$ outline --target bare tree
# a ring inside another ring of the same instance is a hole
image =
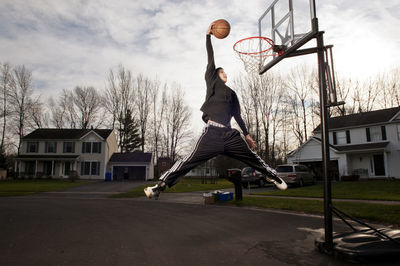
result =
[[[13,79],[11,85],[10,97],[11,109],[13,117],[15,129],[19,140],[17,146],[17,150],[19,155],[20,149],[21,141],[24,135],[25,130],[27,126],[28,113],[31,107],[32,101],[31,102],[32,87],[31,89],[32,81],[32,75],[30,71],[25,68],[25,66],[19,66],[13,69]]]
[[[149,113],[151,108],[151,97],[152,93],[151,92],[153,83],[148,79],[141,74],[137,76],[136,82],[137,100],[135,103],[138,113],[138,120],[140,128],[141,138],[141,148],[143,152],[144,150],[146,139],[146,132],[147,130]]]
[[[110,69],[106,88],[103,94],[103,100],[105,109],[111,116],[111,126],[113,129],[117,129],[118,133],[119,145],[120,149],[122,149],[122,140],[124,139],[124,135],[123,120],[127,116],[128,110],[134,110],[135,98],[136,94],[133,87],[133,81],[131,72],[120,65],[117,71],[116,75],[112,69]]]
[[[43,105],[43,104],[40,99],[41,98],[40,96],[35,99],[32,100],[29,114],[30,118],[29,120],[32,128],[39,128],[48,127],[48,123],[49,119],[48,115],[45,111]]]
[[[151,121],[152,143],[152,149],[154,153],[154,157],[155,163],[159,156],[159,150],[161,142],[161,135],[162,123],[166,106],[165,102],[166,96],[165,98],[167,86],[165,83],[162,94],[160,99],[160,90],[159,81],[154,81],[153,88],[151,92],[151,101],[152,117]]]
[[[390,108],[400,106],[400,86],[399,82],[400,78],[400,68],[395,68],[378,76],[377,75],[375,82],[376,90],[379,95],[379,101],[376,101],[381,108]]]
[[[3,119],[2,124],[2,129],[0,147],[0,153],[4,153],[6,132],[7,126],[7,119],[9,115],[9,100],[10,88],[12,80],[12,76],[11,67],[8,63],[3,63],[0,67],[1,67],[0,72],[0,82],[1,98],[0,98],[2,103],[1,114],[1,118]]]
[[[249,87],[247,83],[247,81],[244,76],[239,76],[235,78],[233,82],[233,86],[237,92],[238,92],[241,97],[240,101],[241,107],[242,116],[246,126],[249,132],[253,132],[253,117],[254,111],[251,97],[248,97],[248,91]]]
[[[312,85],[312,74],[307,67],[304,65],[300,67],[293,68],[290,73],[286,79],[286,84],[290,92],[289,97],[289,101],[291,104],[293,115],[292,114],[293,122],[293,129],[296,136],[300,144],[300,145],[308,138],[307,125],[307,118],[308,110],[307,101],[310,97]]]
[[[77,113],[79,120],[78,125],[79,123],[80,128],[85,129],[89,128],[91,126],[97,127],[102,123],[98,119],[98,113],[101,107],[101,101],[99,95],[94,87],[81,87],[77,86],[74,90],[73,95],[73,101],[77,109]]]
[[[172,91],[168,98],[167,107],[165,111],[164,119],[164,146],[166,150],[167,155],[174,161],[176,160],[179,152],[179,146],[181,145],[185,138],[189,137],[189,122],[191,114],[188,106],[184,102],[184,94],[182,89],[176,83],[171,86]]]

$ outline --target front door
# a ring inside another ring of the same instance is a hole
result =
[[[71,164],[71,162],[65,162],[64,165],[64,176],[69,176],[70,174],[70,172],[71,168],[70,170]]]
[[[377,155],[373,155],[374,167],[376,177],[377,176],[385,176],[384,158],[383,154],[379,154]]]
[[[52,161],[44,161],[43,167],[43,171],[44,175],[48,176],[52,176],[53,175],[52,171],[53,167],[53,165]]]

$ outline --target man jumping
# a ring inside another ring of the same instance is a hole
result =
[[[280,178],[276,175],[276,171],[270,167],[252,150],[256,148],[256,144],[248,132],[241,116],[240,105],[236,93],[225,84],[227,81],[227,75],[222,68],[215,68],[214,55],[211,40],[211,24],[207,30],[206,39],[206,45],[208,58],[208,62],[205,77],[207,89],[205,101],[200,110],[203,112],[202,118],[206,125],[192,152],[177,162],[166,172],[161,176],[158,183],[154,186],[145,188],[144,191],[148,198],[158,198],[160,193],[164,190],[166,186],[170,187],[176,184],[181,176],[187,174],[190,170],[212,158],[220,154],[226,155],[241,161],[264,174],[267,176],[267,181],[275,184],[278,189],[285,190],[288,185]],[[231,128],[230,122],[233,116],[244,134],[242,136],[238,130]]]

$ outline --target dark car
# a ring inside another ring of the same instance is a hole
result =
[[[277,174],[277,175],[285,181],[288,185],[292,185],[303,186],[306,184],[314,184],[316,183],[316,179],[314,175],[307,166],[299,164],[288,164],[284,165],[280,165],[276,168]]]
[[[245,167],[247,168],[243,168],[241,172],[242,181],[242,186],[245,188],[247,188],[249,184],[254,184],[259,186],[262,187],[266,184],[266,176],[258,171],[250,167]]]

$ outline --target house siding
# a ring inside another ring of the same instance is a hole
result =
[[[400,112],[393,117],[379,123],[362,125],[358,125],[352,128],[348,126],[340,128],[338,127],[329,131],[330,154],[331,160],[338,160],[338,170],[340,176],[346,175],[357,174],[362,178],[381,178],[383,177],[400,179]],[[322,154],[321,151],[321,142],[316,139],[321,139],[321,134],[317,131],[311,139],[295,151],[289,154],[287,159],[289,163],[294,162],[298,162],[321,161]],[[339,132],[344,132],[349,131],[351,143],[339,144],[335,144],[334,137]],[[383,163],[375,164],[383,158]],[[384,174],[379,167],[384,168]],[[364,147],[356,146],[352,147],[352,145],[360,145]],[[369,134],[369,140],[367,131]]]

